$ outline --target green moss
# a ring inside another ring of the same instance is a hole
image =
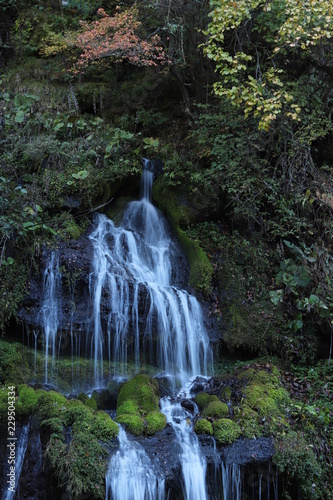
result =
[[[146,419],[146,424],[145,433],[149,435],[152,435],[159,431],[162,431],[165,427],[167,422],[166,417],[164,414],[158,411],[152,411],[147,414],[145,421]]]
[[[89,398],[87,394],[83,393],[80,393],[77,397],[77,399],[83,403],[85,405],[94,410],[97,410],[97,404],[95,400],[91,398]]]
[[[267,383],[261,385],[257,385],[254,380],[244,389],[245,402],[248,406],[258,411],[261,417],[267,418],[281,416],[284,414],[284,405],[288,403],[289,399],[288,393],[283,387],[277,388],[273,384]]]
[[[202,412],[202,417],[219,418],[224,417],[228,415],[229,411],[228,406],[220,401],[211,401],[205,406],[203,411]]]
[[[224,445],[230,444],[239,438],[241,434],[241,429],[238,424],[229,419],[223,418],[213,422],[213,434],[218,443]]]
[[[119,429],[117,425],[111,418],[108,414],[102,411],[97,411],[94,415],[92,420],[91,433],[96,437],[101,440],[105,441],[109,441],[113,438],[117,436],[119,432]]]
[[[228,387],[224,387],[220,394],[220,399],[228,401],[231,399],[232,392],[230,388]]]
[[[68,453],[66,457],[64,465],[66,468],[64,477],[59,476],[59,472],[63,472],[63,466],[59,467],[60,463],[56,468],[57,474],[62,484],[64,484],[64,478],[68,478],[67,491],[73,498],[78,498],[81,496],[91,496],[95,498],[105,499],[105,486],[106,462],[105,458],[106,452],[95,437],[84,432],[77,432],[71,441]]]
[[[43,430],[45,429],[48,433],[53,435],[57,437],[58,439],[63,440],[64,440],[63,428],[63,424],[61,418],[57,417],[52,417],[54,418],[47,419],[42,421],[40,425],[40,429]]]
[[[126,400],[128,401],[124,401],[120,406],[118,404],[117,409],[117,415],[124,414],[137,414],[139,410],[139,405],[135,402],[131,400]]]
[[[59,416],[62,412],[66,410],[67,405],[67,401],[65,397],[54,391],[45,392],[47,391],[42,391],[38,400],[36,409],[38,414],[42,420],[49,418],[55,417]]]
[[[16,406],[18,414],[22,416],[27,416],[32,414],[36,409],[40,393],[31,388],[26,385],[23,385],[18,388],[18,400]]]
[[[205,434],[212,435],[213,433],[213,429],[212,425],[209,421],[204,418],[202,418],[195,423],[194,429],[197,434]]]
[[[295,477],[300,488],[303,497],[314,499],[328,498],[323,490],[312,487],[320,484],[320,480],[323,473],[318,460],[311,445],[306,442],[302,433],[300,432],[289,431],[288,433],[278,436],[275,441],[275,448],[276,452],[273,459],[280,473],[287,472],[287,484],[285,489],[287,490],[289,479]]]
[[[178,194],[171,189],[167,189],[163,178],[159,178],[154,184],[153,192],[154,198],[157,202],[159,207],[166,215],[170,221],[180,243],[185,253],[190,265],[190,269],[189,284],[207,296],[211,291],[213,271],[213,267],[207,256],[197,242],[189,238],[184,229],[192,222],[194,222],[194,213],[187,201],[184,198],[184,192]]]
[[[195,397],[194,400],[198,407],[201,412],[207,404],[214,401],[219,401],[218,397],[215,395],[210,395],[205,392],[201,391],[203,392],[199,392]]]
[[[66,212],[66,217],[63,223],[63,225],[62,229],[60,233],[63,238],[78,239],[79,239],[83,232],[83,229],[79,226],[74,218],[71,214],[67,213]]]
[[[151,411],[158,410],[159,396],[159,389],[157,381],[146,375],[141,374],[134,377],[129,381],[122,385],[119,392],[117,403],[117,414],[125,402],[131,401],[133,405],[129,405],[129,409],[134,405],[137,405],[140,412],[146,414]]]
[[[246,438],[253,439],[260,436],[262,433],[260,429],[259,419],[258,415],[256,411],[245,404],[244,404],[239,407],[235,409],[235,418],[237,423],[240,427],[242,432],[242,436]]]
[[[75,422],[81,422],[86,421],[90,422],[92,418],[93,410],[85,405],[80,401],[76,400],[74,401],[69,401],[66,406],[67,406],[65,410],[61,413],[64,425],[68,427],[72,426]]]
[[[135,435],[139,435],[143,434],[144,428],[144,422],[142,418],[137,415],[131,414],[122,414],[118,416],[117,416],[116,420],[117,422],[125,425],[128,431]]]
[[[8,391],[7,387],[1,387],[0,392],[0,412],[1,422],[6,422],[7,413],[8,409]]]
[[[142,434],[145,427],[148,433],[152,434],[155,427],[159,431],[165,416],[158,416],[159,412],[159,388],[157,380],[153,379],[147,375],[137,375],[121,386],[118,396],[117,405],[117,422],[126,424],[129,431],[137,435]]]

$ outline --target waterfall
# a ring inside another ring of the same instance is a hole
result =
[[[44,332],[45,346],[45,383],[48,383],[49,375],[49,358],[51,361],[51,370],[54,371],[54,366],[56,354],[56,338],[59,325],[59,313],[61,306],[59,296],[61,280],[61,275],[59,271],[59,262],[55,255],[55,252],[52,252],[50,261],[44,272],[44,300],[41,312],[42,317],[41,319],[42,327]]]
[[[241,470],[239,465],[234,463],[230,464],[226,464],[222,463],[221,465],[222,471],[223,493],[223,500],[241,500]]]
[[[206,462],[201,453],[197,437],[188,421],[186,411],[181,407],[180,403],[174,403],[168,398],[164,398],[161,402],[161,411],[166,415],[168,423],[172,426],[176,434],[178,442],[181,448],[181,457],[180,455],[182,469],[184,498],[187,500],[207,500],[207,495],[205,479],[206,473]]]
[[[164,491],[164,480],[157,478],[152,469],[152,465],[150,460],[143,449],[139,444],[129,440],[123,428],[120,426],[118,438],[119,444],[119,449],[115,454],[110,461],[106,479],[106,500],[162,500],[165,498]]]
[[[16,451],[15,468],[15,491],[12,491],[7,488],[5,492],[3,493],[2,500],[12,500],[16,495],[22,470],[25,455],[27,448],[29,432],[30,427],[30,423],[22,427],[21,433],[19,438],[16,442],[16,448],[15,453]]]
[[[173,285],[173,270],[171,265],[176,254],[176,248],[169,236],[163,217],[150,201],[152,196],[153,173],[144,169],[142,179],[141,200],[132,202],[128,205],[122,224],[118,227],[104,215],[97,215],[95,228],[89,237],[93,245],[94,251],[90,281],[90,293],[93,310],[93,316],[90,346],[94,369],[95,385],[99,385],[103,377],[102,360],[108,357],[110,361],[118,363],[122,375],[126,375],[128,358],[131,355],[138,372],[142,361],[156,364],[160,370],[178,378],[183,385],[191,376],[206,372],[210,353],[208,337],[205,330],[200,306],[195,297]],[[109,317],[106,325],[102,324],[101,308],[108,301]],[[140,315],[146,319],[143,325],[139,320]],[[102,333],[106,328],[106,336]]]

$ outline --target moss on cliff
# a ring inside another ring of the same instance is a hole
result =
[[[186,233],[186,228],[190,223],[194,222],[194,212],[189,202],[184,197],[184,193],[167,188],[163,178],[159,178],[155,183],[153,189],[153,195],[159,207],[165,214],[169,220],[185,253],[190,265],[190,269],[189,284],[207,296],[211,291],[212,285],[213,267],[206,254],[199,245],[197,241],[192,240]]]
[[[144,433],[152,434],[163,429],[166,424],[166,419],[164,415],[159,412],[159,389],[157,381],[146,375],[137,375],[121,386],[118,396],[117,405],[117,416],[116,421],[126,425],[129,431],[137,435]]]

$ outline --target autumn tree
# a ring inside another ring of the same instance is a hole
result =
[[[81,29],[77,32],[67,33],[63,36],[58,34],[49,38],[43,51],[44,57],[66,51],[70,54],[74,49],[78,52],[71,70],[75,73],[82,72],[91,64],[96,64],[106,59],[112,62],[126,62],[138,66],[154,66],[167,63],[167,59],[165,55],[158,35],[152,36],[149,41],[144,39],[139,35],[141,24],[138,18],[138,12],[135,5],[129,9],[122,12],[118,7],[113,17],[109,15],[101,7],[97,12],[99,19],[92,21],[80,21]]]
[[[214,86],[214,93],[219,96],[226,96],[231,102],[244,108],[245,116],[252,115],[259,117],[259,128],[267,131],[278,115],[283,114],[293,120],[299,120],[301,102],[297,99],[297,84],[287,80],[286,75],[293,65],[299,72],[294,71],[294,82],[305,72],[323,72],[323,92],[328,92],[332,84],[333,70],[332,66],[333,54],[332,50],[333,30],[333,5],[331,0],[239,0],[232,2],[228,0],[211,0],[210,24],[206,33],[208,38],[205,50],[206,55],[216,63],[216,70],[220,77]]]

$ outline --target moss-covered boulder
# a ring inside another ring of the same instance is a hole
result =
[[[224,403],[220,401],[210,401],[204,408],[202,412],[202,416],[208,418],[221,418],[227,416],[229,412],[228,406]]]
[[[139,415],[135,414],[130,414],[122,413],[121,415],[117,416],[116,421],[126,426],[127,430],[131,433],[135,435],[142,435],[144,431],[144,420]]]
[[[59,416],[61,412],[65,411],[67,406],[67,400],[64,396],[60,394],[55,391],[51,391],[47,392],[42,390],[36,406],[36,410],[41,420],[45,419]]]
[[[240,437],[241,433],[241,429],[238,424],[231,420],[226,418],[222,418],[213,422],[213,434],[216,440],[219,444],[224,445],[231,444]]]
[[[166,416],[162,413],[158,411],[152,411],[147,414],[145,421],[146,421],[146,428],[145,430],[146,434],[151,435],[155,434],[155,433],[164,429],[167,423]]]
[[[196,434],[203,434],[212,435],[213,433],[213,428],[211,422],[204,418],[202,418],[196,422],[194,428]]]
[[[146,375],[137,375],[121,386],[118,396],[117,407],[117,416],[116,421],[126,425],[129,431],[136,435],[144,433],[152,434],[164,428],[166,424],[165,416],[159,412],[159,387],[157,381]]]
[[[242,432],[242,436],[246,438],[253,439],[259,437],[262,433],[260,426],[259,417],[257,412],[245,404],[243,404],[235,409],[235,420],[240,427]]]
[[[214,401],[219,402],[219,398],[215,395],[209,395],[208,393],[201,391],[203,392],[199,392],[195,397],[194,400],[198,407],[201,412],[207,404]]]

